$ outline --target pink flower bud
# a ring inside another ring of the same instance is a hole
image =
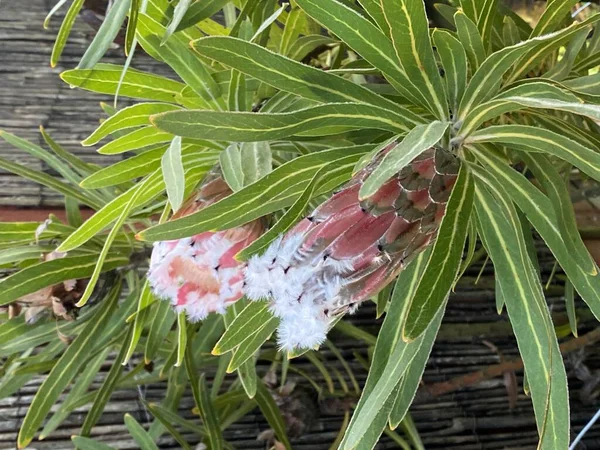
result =
[[[227,230],[215,232],[206,232],[190,237],[172,241],[156,242],[152,253],[148,278],[152,290],[158,297],[169,301],[177,312],[185,312],[190,321],[202,320],[211,312],[224,313],[227,306],[237,301],[244,295],[242,289],[244,283],[243,264],[233,258],[236,254],[259,237],[263,231],[263,225],[259,219],[242,226]],[[189,198],[172,219],[180,218],[198,211],[228,196],[231,191],[221,175],[220,169],[215,168],[205,178],[196,193]]]
[[[384,184],[369,198],[359,201],[358,194],[363,182],[381,162],[385,154],[395,147],[395,143],[384,149],[364,168],[354,175],[346,186],[334,194],[281,238],[272,243],[263,255],[251,257],[246,270],[246,295],[253,300],[269,299],[271,311],[281,319],[278,334],[279,345],[284,349],[311,348],[322,344],[333,321],[347,312],[353,312],[358,304],[375,295],[395,278],[399,272],[420,252],[435,240],[451,190],[458,174],[459,160],[445,150],[432,148],[425,151]]]

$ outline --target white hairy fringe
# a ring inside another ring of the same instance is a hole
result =
[[[284,240],[280,237],[269,246],[265,253],[253,256],[249,261],[245,273],[245,283],[244,292],[250,300],[268,300],[273,314],[281,319],[278,331],[278,344],[284,350],[290,351],[300,348],[313,348],[324,343],[331,320],[326,313],[334,307],[334,301],[343,284],[342,274],[352,270],[352,260],[338,261],[329,258],[325,259],[320,255],[309,257],[299,250],[304,236],[299,233],[288,237]]]

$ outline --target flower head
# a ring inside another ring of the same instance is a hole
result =
[[[169,301],[178,313],[184,311],[192,322],[204,319],[210,312],[224,313],[226,307],[243,297],[242,287],[244,282],[243,271],[244,266],[233,258],[237,253],[260,236],[263,230],[262,222],[257,220],[242,226],[218,232],[206,232],[178,240],[155,242],[151,258],[148,279],[153,291],[158,297]],[[221,175],[220,170],[217,166],[205,178],[197,191],[172,218],[176,219],[194,213],[228,196],[231,191]]]
[[[429,148],[380,187],[378,191],[367,199],[360,201],[358,195],[362,183],[381,162],[383,158],[396,144],[392,144],[381,151],[340,190],[335,193],[285,235],[272,243],[263,255],[255,256],[249,261],[245,276],[247,297],[254,300],[269,299],[272,313],[280,318],[278,340],[282,349],[312,348],[322,343],[333,321],[346,312],[353,312],[358,304],[376,294],[384,287],[421,251],[435,240],[451,190],[458,173],[459,161],[446,150]]]

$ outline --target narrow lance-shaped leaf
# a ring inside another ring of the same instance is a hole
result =
[[[409,341],[413,340],[422,334],[442,306],[454,284],[455,279],[458,272],[467,234],[470,215],[473,203],[473,192],[474,186],[473,179],[467,167],[463,163],[449,199],[444,217],[426,269],[410,305],[403,332],[403,338]]]
[[[597,267],[582,239],[577,226],[576,219],[567,185],[568,181],[565,181],[558,172],[555,167],[544,155],[530,154],[523,154],[524,161],[544,187],[549,198],[553,205],[558,222],[558,226],[565,241],[569,239],[571,248],[575,250],[571,257],[581,266],[583,270],[592,275],[596,275],[598,271]]]
[[[381,5],[385,18],[389,25],[392,42],[397,56],[407,76],[411,80],[415,87],[427,101],[429,108],[439,120],[446,120],[448,115],[447,101],[442,82],[431,45],[429,31],[429,25],[423,0],[381,0]]]
[[[552,204],[546,196],[519,172],[509,169],[508,165],[493,153],[489,147],[482,151],[477,145],[469,148],[486,167],[489,171],[483,171],[477,166],[470,167],[477,177],[497,190],[504,188],[509,192],[513,200],[525,214],[557,259],[576,289],[592,311],[596,318],[600,319],[600,275],[592,276],[582,270],[572,259],[573,250],[568,249],[560,233]]]
[[[538,62],[540,57],[553,49],[558,47],[580,29],[600,18],[600,14],[598,18],[590,18],[580,24],[574,25],[557,33],[536,37],[509,47],[505,47],[489,56],[471,78],[460,105],[458,119],[463,120],[472,109],[484,101],[494,96],[498,91],[504,75],[520,57],[526,54]],[[529,63],[525,62],[518,66],[519,70]]]
[[[186,85],[168,78],[134,69],[129,67],[121,81],[121,75],[124,68],[118,65],[98,63],[93,69],[74,69],[65,71],[60,74],[61,79],[70,85],[86,90],[103,94],[115,94],[120,83],[119,95],[132,98],[164,102],[174,102],[177,95]]]
[[[392,298],[375,346],[367,381],[362,391],[361,397],[355,411],[350,427],[354,427],[358,416],[370,394],[382,376],[392,354],[397,345],[406,345],[401,338],[402,325],[408,312],[409,302],[416,290],[418,283],[431,252],[429,249],[422,253],[402,271],[396,280]],[[377,430],[380,435],[382,430]]]
[[[378,416],[380,408],[391,398],[395,400],[396,387],[421,346],[423,340],[433,340],[437,334],[444,311],[443,307],[438,310],[435,317],[428,326],[426,332],[410,343],[400,341],[392,352],[380,378],[371,392],[365,399],[364,406],[356,412],[345,436],[343,450],[354,449],[368,432]]]
[[[228,37],[211,36],[192,42],[195,51],[202,55],[215,60],[281,90],[307,98],[323,102],[363,102],[400,112],[405,111],[402,107],[362,86],[351,81],[307,65],[295,61],[252,43],[239,39]]]
[[[122,24],[125,19],[130,6],[131,0],[116,0],[108,10],[104,19],[94,38],[83,55],[78,65],[78,69],[88,69],[93,68],[96,63],[102,58],[114,40],[120,30]]]
[[[557,133],[537,127],[522,125],[499,125],[483,129],[472,134],[468,142],[494,142],[511,145],[515,148],[526,151],[542,152],[551,154],[569,162],[594,179],[600,180],[600,155],[593,150],[588,148]]]
[[[259,407],[263,415],[267,420],[269,424],[273,429],[278,439],[284,446],[286,450],[291,450],[291,445],[286,433],[286,429],[282,414],[272,396],[267,389],[262,380],[259,380],[257,387],[257,392],[255,397]]]
[[[185,351],[185,361],[186,371],[191,384],[192,392],[193,396],[209,438],[210,448],[216,450],[221,450],[224,445],[223,436],[222,436],[218,420],[212,399],[210,397],[210,393],[206,384],[204,372],[199,377],[194,364],[191,347]]]
[[[485,186],[478,183],[475,192],[477,217],[479,222],[479,231],[483,236],[488,251],[494,263],[496,276],[500,284],[525,368],[530,377],[535,376],[536,382],[530,385],[533,404],[540,437],[539,448],[545,449],[567,448],[569,443],[569,410],[566,374],[552,323],[542,291],[539,279],[535,273],[527,252],[514,206],[504,190],[493,196]]]
[[[144,428],[138,423],[134,417],[127,413],[124,417],[124,421],[127,428],[129,432],[140,447],[141,450],[159,450],[152,438]]]
[[[63,391],[79,370],[89,355],[85,350],[100,336],[113,311],[117,304],[122,283],[116,282],[107,297],[102,301],[95,314],[93,320],[89,321],[79,335],[67,348],[37,392],[27,412],[20,429],[17,442],[20,449],[28,446],[44,419]]]
[[[386,154],[382,162],[366,180],[359,190],[359,198],[363,199],[372,196],[387,181],[420,154],[427,149],[438,143],[443,136],[447,129],[449,124],[445,122],[436,121],[429,124],[416,126],[406,135],[402,141]]]
[[[467,74],[467,59],[465,51],[460,41],[447,31],[436,28],[433,32],[433,39],[444,70],[444,76],[449,103],[453,114],[456,114],[466,86]]]
[[[82,141],[82,145],[89,146],[96,144],[102,139],[115,132],[129,128],[150,125],[149,118],[152,114],[181,109],[174,105],[163,103],[147,102],[149,103],[141,103],[121,109],[102,123],[89,137]]]
[[[169,147],[163,156],[161,165],[163,177],[169,201],[174,212],[176,212],[181,206],[184,198],[185,176],[182,159],[181,140],[181,136],[175,136],[171,142]]]
[[[372,149],[372,145],[364,145],[326,150],[299,157],[281,166],[261,179],[215,204],[203,209],[201,213],[197,213],[153,227],[140,233],[138,237],[145,240],[168,240],[188,236],[209,230],[230,228],[253,220],[292,204],[301,193],[308,182],[321,167],[329,162],[352,156],[356,157],[354,164],[363,155]],[[353,163],[351,167],[343,166],[330,173],[331,178],[337,184],[329,186],[329,191],[350,177],[352,171]],[[327,192],[328,185],[317,191],[321,193]]]
[[[77,279],[89,277],[93,273],[98,259],[96,255],[87,255],[83,256],[68,256],[64,258],[42,262],[28,267],[0,280],[0,305],[8,304],[23,296],[34,292],[45,287],[54,285],[70,279]],[[120,255],[111,255],[106,257],[102,270],[108,271],[128,263],[128,258]]]
[[[136,190],[127,203],[121,212],[109,234],[106,238],[101,251],[97,256],[97,263],[95,268],[89,279],[84,292],[76,305],[80,308],[87,303],[93,292],[100,274],[104,270],[104,265],[109,251],[118,233],[121,232],[121,228],[127,219],[138,199],[148,186],[150,178],[148,178],[136,186]]]
[[[576,4],[578,0],[554,0],[548,2],[542,15],[531,33],[531,36],[539,36],[546,33],[554,31],[556,28],[565,18],[571,11],[572,7]]]
[[[189,39],[179,33],[172,35],[161,45],[159,36],[163,35],[167,31],[161,24],[144,14],[140,14],[138,21],[137,36],[142,46],[149,54],[165,61],[181,78],[187,84],[199,95],[208,100],[213,108],[223,110],[226,106],[219,86],[215,81],[206,67],[189,46]]]
[[[64,17],[55,41],[52,51],[50,62],[51,67],[55,67],[57,64],[63,51],[72,28],[75,21],[84,3],[84,0],[74,0]]]
[[[470,65],[473,74],[482,64],[486,57],[486,51],[480,34],[476,24],[461,11],[459,10],[454,17],[458,36],[466,52]]]
[[[367,19],[345,4],[336,0],[298,0],[297,4],[309,15],[329,29],[334,35],[338,36],[349,46],[362,56],[367,61],[382,72],[400,94],[414,103],[427,108],[428,103],[419,90],[412,89],[412,83],[397,58],[393,45],[389,39],[383,32]]]
[[[176,5],[173,11],[173,14],[170,22],[166,29],[161,42],[161,45],[164,45],[169,37],[176,31],[183,18],[190,7],[192,0],[180,0]]]
[[[264,113],[207,111],[199,110],[177,111],[152,116],[151,121],[157,128],[184,137],[247,142],[273,140],[286,138],[302,132],[311,131],[324,125],[348,127],[358,129],[371,128],[398,132],[407,131],[422,120],[413,114],[399,114],[375,106],[351,103],[330,103],[287,113]]]
[[[244,187],[244,177],[240,147],[238,143],[233,143],[226,148],[226,149],[222,151],[219,157],[219,162],[223,175],[223,177],[232,191],[236,192],[240,190]]]

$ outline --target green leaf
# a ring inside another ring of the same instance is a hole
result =
[[[90,218],[86,222],[63,241],[59,248],[62,251],[69,251],[82,245],[88,241],[118,218],[128,205],[132,197],[138,192],[139,184],[134,186],[107,204]],[[155,170],[142,182],[146,183],[146,187],[141,192],[131,208],[138,208],[146,204],[162,193],[165,187],[160,170]],[[196,184],[200,175],[205,173],[202,165],[195,166],[196,160],[194,155],[184,155],[184,166],[186,173],[186,183],[190,186]],[[199,162],[204,163],[202,156],[199,156]]]
[[[236,192],[240,190],[244,187],[244,176],[242,164],[242,157],[239,144],[233,143],[226,148],[226,149],[222,151],[219,157],[219,161],[222,171],[224,180],[225,180],[232,191]]]
[[[472,74],[476,72],[486,58],[486,52],[483,41],[476,24],[460,10],[459,10],[454,16],[458,36],[466,52],[470,65]]]
[[[74,0],[66,13],[56,38],[52,51],[50,63],[51,67],[55,67],[59,60],[71,31],[73,25],[84,3],[84,0]]]
[[[93,403],[82,425],[80,433],[83,435],[89,435],[93,427],[100,418],[114,390],[116,389],[118,381],[124,369],[123,363],[127,350],[127,345],[121,345],[119,352],[104,380],[100,388],[94,397]],[[124,338],[124,342],[129,342],[133,328],[131,325]]]
[[[292,7],[291,11],[289,12],[284,26],[283,33],[279,49],[279,54],[283,55],[287,55],[293,42],[296,42],[302,33],[306,25],[306,17],[303,11],[297,7]]]
[[[357,102],[370,104],[401,113],[406,109],[366,88],[351,81],[293,60],[277,54],[257,45],[236,38],[211,36],[192,42],[194,50],[203,56],[210,58],[235,69],[278,89],[306,98],[323,102]]]
[[[84,189],[94,189],[118,185],[134,179],[140,177],[150,174],[160,168],[161,164],[161,159],[166,150],[166,147],[160,147],[152,150],[145,151],[138,155],[126,159],[104,168],[96,172],[83,180],[80,184]],[[182,154],[185,160],[186,156],[194,153],[197,155],[194,159],[196,168],[206,170],[210,169],[213,166],[219,155],[218,151],[204,148],[194,144],[185,144],[185,140],[182,146]]]
[[[504,75],[520,57],[527,55],[519,64],[519,72],[532,61],[538,64],[539,58],[560,45],[580,29],[596,19],[591,18],[586,21],[563,30],[557,33],[533,38],[510,47],[506,47],[494,53],[487,58],[470,80],[460,105],[458,119],[463,120],[472,109],[493,96],[498,92]],[[519,76],[516,72],[510,75],[513,80]]]
[[[148,403],[144,402],[144,404],[150,412],[169,433],[175,440],[182,449],[187,450],[192,450],[192,448],[179,431],[175,427],[172,421],[168,419],[162,412],[165,409],[156,407],[159,406],[152,403]]]
[[[339,166],[345,164],[344,158],[324,166],[318,171],[315,174],[300,196],[278,221],[264,234],[237,254],[235,258],[242,261],[249,259],[252,255],[256,254],[267,248],[278,236],[282,235],[297,222],[303,215],[316,189],[322,182],[324,177],[330,174],[333,165]],[[350,165],[356,160],[351,156],[349,160]]]
[[[278,440],[282,443],[287,450],[291,450],[291,445],[286,433],[286,428],[281,411],[270,393],[262,381],[260,379],[257,386],[256,401],[263,415],[273,430],[274,430]]]
[[[393,44],[382,31],[352,8],[337,0],[298,0],[296,3],[310,16],[330,30],[335,35],[341,39],[372,65],[381,71],[396,90],[404,97],[426,108],[428,107],[427,99],[423,97],[422,92],[417,89],[413,89],[413,83],[407,75],[397,57]]]
[[[531,82],[522,84],[507,90],[497,96],[493,99],[481,104],[473,109],[467,114],[462,123],[457,135],[464,138],[478,128],[484,123],[503,114],[527,108],[530,104],[532,108],[551,109],[563,109],[564,105],[573,106],[577,106],[579,99],[573,95],[551,84],[544,82]],[[538,99],[538,103],[532,103],[527,101],[529,98]]]
[[[403,332],[403,339],[410,341],[414,340],[425,331],[444,303],[454,284],[459,269],[467,234],[470,215],[473,203],[473,180],[467,168],[462,164],[457,180],[452,190],[440,228],[427,267],[411,302]]]
[[[0,280],[0,305],[8,304],[25,295],[35,292],[40,289],[72,279],[88,278],[93,272],[98,259],[97,255],[86,255],[84,256],[68,256],[63,258],[46,261],[30,266]],[[111,255],[106,258],[102,271],[108,271],[128,263],[128,258],[120,255]]]
[[[194,365],[191,347],[185,353],[185,361],[186,371],[191,384],[192,392],[196,405],[198,409],[204,426],[208,434],[208,439],[211,450],[221,450],[225,444],[221,432],[218,419],[213,402],[210,397],[210,393],[206,384],[205,375],[203,372],[199,377]]]
[[[519,150],[548,153],[563,159],[569,162],[594,179],[600,180],[600,156],[597,152],[582,145],[557,133],[537,127],[522,125],[500,125],[489,127],[474,133],[468,138],[469,142],[494,142],[510,145]]]
[[[204,209],[201,212],[148,229],[140,233],[138,237],[144,240],[165,240],[194,235],[200,232],[212,230],[216,227],[224,229],[233,227],[253,220],[292,204],[303,191],[306,185],[320,168],[332,161],[354,155],[357,161],[363,154],[372,149],[371,145],[337,148],[314,153],[299,157],[282,165],[275,170],[251,185]],[[341,167],[330,174],[331,180],[335,180],[336,184],[325,185],[318,193],[323,193],[350,178],[352,167]]]
[[[99,169],[99,166],[92,164],[86,162],[72,153],[66,150],[53,140],[45,130],[43,126],[40,126],[40,132],[45,142],[56,155],[68,163],[73,168],[77,170],[83,176],[93,173]]]
[[[541,17],[539,19],[530,36],[539,36],[553,31],[563,24],[561,23],[570,15],[572,7],[576,5],[577,0],[553,0],[548,2]]]
[[[563,56],[552,68],[542,75],[541,77],[560,81],[567,77],[570,73],[575,63],[576,58],[580,55],[580,51],[585,44],[589,34],[589,30],[583,29],[575,34],[575,36],[567,46]]]
[[[39,260],[44,253],[48,253],[55,249],[51,246],[31,245],[22,246],[3,249],[0,253],[0,265],[2,265],[29,260]]]
[[[50,410],[66,387],[81,368],[89,356],[86,350],[101,334],[117,304],[122,284],[118,282],[113,285],[111,291],[98,308],[92,320],[86,325],[82,331],[67,348],[48,376],[41,385],[33,399],[21,426],[18,437],[18,445],[22,448],[27,447]]]
[[[424,335],[421,345],[406,370],[401,380],[398,385],[398,391],[392,408],[389,415],[389,420],[390,428],[395,429],[405,419],[406,415],[421,384],[423,374],[436,338],[436,333],[428,331]]]
[[[592,96],[600,96],[600,72],[591,75],[575,78],[568,80],[562,82],[563,85],[579,94],[586,94]]]
[[[153,317],[146,342],[144,357],[145,362],[148,363],[154,360],[159,350],[161,344],[163,344],[176,319],[176,316],[169,302],[167,301],[159,301],[155,303],[155,312],[150,316]]]
[[[427,249],[416,257],[399,275],[396,281],[391,301],[376,343],[368,378],[362,395],[367,398],[383,374],[393,351],[399,345],[407,345],[402,339],[402,327],[410,306],[410,299],[414,297],[423,274],[431,255],[431,249]],[[362,407],[360,402],[357,411]]]
[[[175,136],[171,142],[170,146],[164,154],[161,163],[163,177],[169,201],[174,212],[178,211],[182,204],[184,199],[185,177],[184,169],[182,159],[181,140],[181,136]]]
[[[91,69],[104,55],[118,34],[125,19],[130,6],[130,0],[116,0],[108,10],[103,21],[94,38],[86,50],[79,63],[77,68],[82,69]]]
[[[121,109],[102,123],[89,137],[82,141],[82,145],[87,146],[94,145],[107,136],[118,131],[130,128],[150,125],[149,118],[152,114],[180,109],[178,106],[162,103],[149,103],[142,103]]]
[[[173,11],[173,15],[168,25],[161,41],[161,45],[164,45],[169,38],[178,28],[181,22],[191,5],[192,0],[180,0],[176,5]]]
[[[381,376],[369,394],[361,398],[362,406],[360,401],[346,433],[342,449],[349,450],[355,448],[370,431],[373,424],[378,418],[381,405],[390,405],[389,400],[392,404],[396,397],[398,384],[422,344],[423,340],[435,340],[445,308],[440,308],[435,317],[429,324],[425,333],[420,336],[414,341],[409,343],[399,340],[392,352]]]
[[[543,35],[531,39],[526,42],[532,42],[538,39],[545,40],[545,43],[532,49],[523,57],[518,65],[508,77],[506,81],[508,83],[512,82],[520,78],[526,78],[526,74],[539,66],[539,62],[552,53],[559,50],[567,42],[576,36],[581,29],[591,29],[590,25],[600,20],[600,14],[595,14],[581,22],[575,22],[570,26],[554,33]],[[579,63],[574,69],[579,70]]]
[[[177,31],[183,30],[205,20],[210,18],[225,6],[229,0],[204,0],[200,2],[195,2],[188,8],[178,26]]]
[[[173,134],[161,132],[152,126],[148,125],[129,132],[125,131],[122,135],[101,147],[97,151],[98,153],[104,155],[120,154],[125,152],[140,151],[149,148],[155,147],[160,144],[169,143],[173,138]]]
[[[69,416],[72,411],[71,405],[78,400],[84,395],[100,370],[101,366],[106,359],[112,348],[107,347],[91,359],[86,365],[80,374],[78,375],[76,380],[58,409],[47,422],[44,427],[39,436],[41,441],[48,436]]]
[[[124,417],[124,421],[127,428],[131,435],[139,446],[141,450],[158,450],[158,448],[154,441],[148,433],[135,419],[135,418],[128,413],[126,413]]]
[[[75,172],[69,166],[46,150],[13,134],[0,130],[0,137],[10,144],[30,154],[36,158],[44,162],[51,168],[55,170],[66,180],[72,183],[77,184],[81,180],[80,176]]]
[[[72,197],[96,210],[101,208],[101,203],[97,200],[84,193],[77,188],[46,173],[27,168],[26,166],[9,161],[0,157],[0,168],[45,186],[66,196]]]
[[[574,336],[578,338],[577,320],[577,316],[575,308],[574,289],[573,285],[568,278],[565,282],[565,295],[564,293],[565,300],[566,310],[571,331]]]
[[[526,371],[536,382],[531,384],[531,393],[540,439],[539,448],[544,449],[566,448],[569,444],[569,410],[566,375],[554,329],[542,291],[542,287],[528,255],[516,212],[504,189],[494,196],[478,181],[475,192],[475,208],[479,224],[479,230],[494,265],[496,277],[500,285]]]
[[[114,450],[114,448],[102,443],[89,438],[84,437],[80,436],[72,436],[71,439],[76,448],[82,450]]]
[[[279,320],[270,313],[270,317],[263,323],[254,321],[254,329],[250,335],[244,340],[239,345],[234,351],[233,355],[227,369],[227,373],[231,373],[238,369],[253,357],[264,343],[275,331],[279,324]]]
[[[467,78],[467,57],[464,48],[458,39],[454,38],[452,34],[447,31],[436,28],[433,32],[432,36],[444,70],[444,77],[448,94],[451,109],[454,115],[457,113],[459,105],[465,90]]]
[[[519,30],[514,21],[511,17],[505,16],[503,20],[503,42],[505,46],[512,46],[517,44],[521,41],[521,37],[519,31]]]
[[[175,364],[176,368],[177,367],[181,366],[183,362],[186,350],[188,337],[186,316],[185,312],[180,312],[177,316],[177,356]]]
[[[140,14],[137,32],[137,36],[143,48],[152,56],[156,55],[170,66],[186,84],[190,86],[197,94],[209,101],[213,108],[222,109],[226,107],[219,85],[215,82],[207,68],[189,46],[189,39],[181,33],[172,34],[165,42],[161,44],[159,36],[163,36],[166,30],[161,24],[144,14]]]
[[[424,151],[438,143],[445,133],[449,124],[446,122],[435,121],[425,125],[419,125],[414,128],[390,151],[384,157],[381,164],[370,174],[360,189],[359,196],[361,200],[369,197],[376,193],[381,186],[410,162]]]
[[[546,243],[583,299],[589,306],[596,318],[600,319],[600,275],[592,276],[581,269],[572,259],[572,250],[567,249],[565,242],[560,234],[553,206],[547,197],[520,173],[514,170],[510,170],[508,165],[498,157],[488,148],[480,151],[479,146],[469,147],[476,155],[477,159],[484,163],[489,172],[483,172],[476,166],[470,167],[478,178],[491,185],[495,191],[503,187],[509,192],[512,199],[526,215],[528,219]]]
[[[148,188],[150,178],[148,178],[137,185],[133,194],[123,209],[105,240],[101,251],[97,256],[97,263],[95,268],[89,279],[84,292],[79,300],[75,306],[81,307],[87,303],[93,292],[101,272],[104,271],[104,264],[113,243],[118,233],[122,231],[121,229],[142,193]]]
[[[318,135],[318,127],[322,125],[348,127],[354,129],[371,128],[396,132],[407,131],[422,120],[413,114],[400,115],[388,110],[366,104],[343,103],[337,104],[333,103],[304,109],[288,113],[275,113],[227,112],[196,110],[176,111],[152,116],[151,121],[157,128],[184,137],[224,140],[243,142],[262,141],[286,138],[302,132],[313,131]]]
[[[136,349],[146,323],[150,309],[148,308],[156,299],[152,292],[148,281],[146,280],[138,296],[137,307],[132,331],[130,334],[130,338],[122,344],[127,347],[127,349],[122,361],[123,365],[127,364],[132,356]]]
[[[448,116],[447,100],[431,44],[429,32],[429,25],[425,10],[425,6],[422,0],[381,0],[381,5],[385,18],[389,25],[392,42],[395,52],[408,78],[426,101],[429,109],[438,120],[446,120]]]
[[[593,259],[583,241],[579,232],[573,207],[570,194],[567,188],[568,179],[565,181],[555,167],[544,155],[530,154],[522,154],[523,160],[534,174],[537,180],[541,182],[555,210],[555,214],[557,219],[559,230],[570,251],[572,257],[581,267],[584,271],[592,275],[598,274],[598,269]]]
[[[134,69],[128,68],[120,84],[119,95],[137,99],[173,103],[176,97],[186,85],[168,78]],[[70,85],[86,90],[98,93],[114,95],[117,91],[124,67],[118,65],[98,63],[93,69],[76,69],[64,71],[60,75],[61,79]]]
[[[317,48],[326,45],[339,44],[339,41],[328,36],[323,36],[315,33],[314,35],[302,36],[295,41],[290,47],[288,53],[288,57],[293,60],[300,61]]]
[[[222,336],[213,349],[211,354],[220,355],[232,351],[241,344],[252,337],[260,326],[264,324],[273,316],[268,309],[268,302],[250,302],[227,328],[226,332]]]

